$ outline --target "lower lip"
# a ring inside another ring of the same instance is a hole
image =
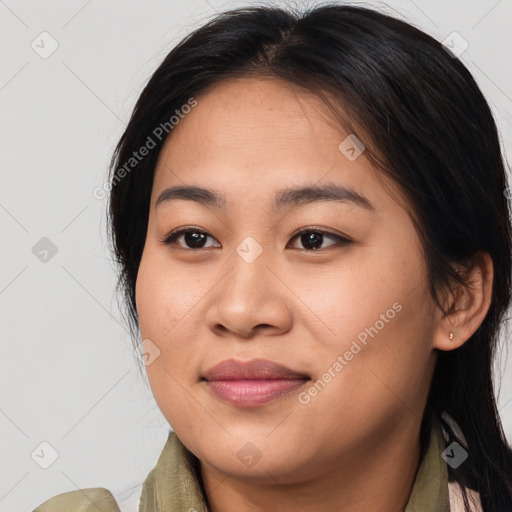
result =
[[[225,401],[239,406],[250,407],[258,406],[269,402],[277,398],[290,393],[294,391],[305,384],[308,381],[304,379],[276,379],[272,380],[241,380],[207,381],[208,388],[219,398]]]

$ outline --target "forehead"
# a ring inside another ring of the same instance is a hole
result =
[[[243,78],[226,80],[216,84],[196,98],[197,105],[174,126],[161,151],[155,171],[152,204],[163,189],[172,185],[192,184],[219,190],[229,190],[240,198],[262,198],[290,186],[320,185],[325,181],[339,183],[367,196],[375,195],[377,189],[382,189],[382,178],[365,156],[364,151],[355,159],[344,151],[344,143],[351,134],[346,133],[323,101],[313,93],[284,81],[275,79]]]
[[[265,149],[281,149],[290,144],[295,146],[299,140],[310,149],[316,145],[319,150],[340,138],[339,127],[320,98],[308,91],[281,80],[268,78],[240,78],[225,80],[215,84],[197,98],[197,106],[176,125],[166,142],[178,149],[184,144],[194,145],[196,155],[206,152],[229,150],[231,156],[248,152],[258,143]],[[260,156],[264,157],[265,153],[260,150]]]

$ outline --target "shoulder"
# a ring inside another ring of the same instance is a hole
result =
[[[100,510],[103,512],[120,512],[120,509],[111,492],[104,488],[89,488],[87,489],[81,489],[60,494],[51,498],[35,508],[32,512],[96,512]]]

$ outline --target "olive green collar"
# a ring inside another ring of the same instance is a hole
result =
[[[416,477],[409,499],[408,503],[404,512],[450,512],[447,466],[440,454],[446,449],[441,424],[437,416],[434,413],[430,432],[429,445],[418,469]]]
[[[144,482],[140,502],[139,512],[172,512],[176,511],[209,512],[194,469],[197,463],[197,459],[182,443],[175,432],[171,431],[155,468],[151,471]]]
[[[150,472],[143,485],[139,512],[162,512],[181,511],[208,512],[208,507],[205,501],[196,473],[198,466],[196,457],[182,444],[176,433],[171,431],[155,468]],[[404,512],[450,512],[448,487],[447,466],[440,455],[445,448],[440,421],[435,416],[430,431],[430,438],[428,447],[419,467],[407,506]]]

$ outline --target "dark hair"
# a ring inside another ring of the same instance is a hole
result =
[[[135,300],[135,284],[147,232],[151,191],[156,162],[165,137],[155,137],[155,128],[164,126],[170,134],[169,119],[185,104],[205,91],[207,87],[229,77],[264,76],[279,78],[302,87],[343,109],[339,122],[366,143],[366,155],[400,186],[412,207],[411,214],[422,243],[428,269],[428,286],[437,305],[444,310],[435,290],[454,282],[465,282],[450,264],[467,262],[481,250],[489,253],[495,268],[490,308],[480,327],[466,343],[453,351],[440,351],[421,427],[422,451],[433,413],[447,412],[463,431],[465,443],[443,419],[443,426],[469,453],[469,459],[456,470],[448,468],[449,478],[479,492],[484,512],[512,511],[512,450],[508,445],[498,415],[491,373],[501,324],[509,304],[511,280],[511,241],[510,208],[505,195],[506,177],[496,125],[486,101],[467,68],[436,40],[405,22],[363,7],[335,5],[321,5],[302,13],[271,7],[252,7],[223,13],[186,37],[165,58],[143,90],[113,155],[110,170],[109,234],[120,271],[118,286],[123,290],[131,331],[138,340],[138,321]],[[146,144],[150,136],[157,145],[127,173],[125,165],[139,148]]]

